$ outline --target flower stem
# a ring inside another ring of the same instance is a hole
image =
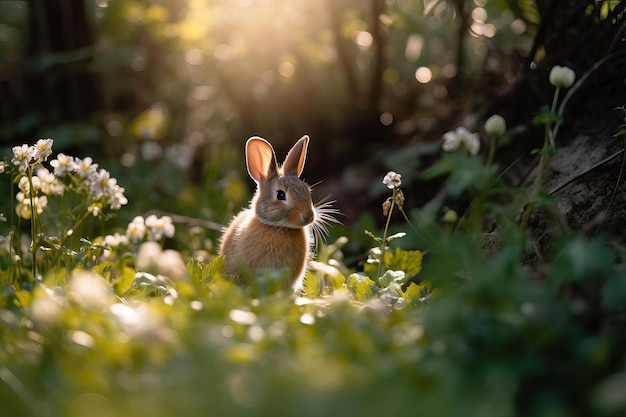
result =
[[[486,163],[486,166],[490,166],[492,163],[495,156],[496,141],[496,137],[492,135],[489,135],[490,142],[489,145],[489,151]]]
[[[409,219],[406,213],[400,205],[399,207],[398,207],[405,220],[409,226],[418,237],[432,245],[432,236],[429,235],[428,238],[427,238],[420,233],[414,226]]]
[[[529,202],[524,212],[521,222],[522,229],[526,228],[529,218],[537,203],[537,199],[542,182],[544,173],[551,157],[551,146],[550,135],[552,127],[552,121],[556,113],[558,98],[560,91],[560,87],[556,87],[553,97],[550,113],[550,118],[545,122],[544,143],[540,153],[540,159],[533,185],[531,191]]]
[[[395,205],[395,201],[397,192],[397,188],[394,187],[391,202],[391,206],[388,213],[381,244],[381,257],[379,261],[377,276],[377,282],[381,275],[385,252],[386,250],[387,238],[388,230],[392,213]]]
[[[29,163],[27,171],[27,176],[29,184],[29,195],[28,195],[31,213],[30,225],[31,227],[31,248],[30,248],[32,259],[32,270],[33,278],[36,279],[36,255],[37,249],[36,234],[36,230],[37,226],[36,224],[38,217],[34,200],[35,192],[32,179],[32,167]]]

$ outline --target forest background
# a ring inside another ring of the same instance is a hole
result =
[[[54,158],[58,153],[93,159],[122,185],[128,202],[113,214],[80,217],[80,227],[65,237],[62,212],[40,213],[46,236],[15,216],[17,180],[6,174],[0,184],[1,301],[0,400],[19,415],[79,415],[85,408],[127,416],[139,409],[155,413],[215,411],[247,415],[260,410],[274,415],[321,414],[357,406],[365,413],[424,411],[441,415],[620,415],[626,412],[626,371],[624,325],[626,294],[626,187],[624,179],[626,124],[626,1],[581,0],[160,0],[109,0],[75,1],[0,1],[0,154],[9,168],[14,147],[52,137]],[[249,136],[260,135],[274,144],[279,158],[305,133],[312,137],[304,177],[313,186],[314,199],[333,199],[342,224],[332,225],[302,299],[275,288],[244,290],[221,281],[216,250],[221,230],[255,191],[245,169],[244,143]],[[126,232],[137,216],[170,218],[177,234],[159,240],[163,250],[174,250],[187,264],[182,282],[159,281],[163,271],[142,270],[132,249],[110,263],[86,261],[102,257],[104,236]],[[140,317],[149,310],[158,320],[139,330],[120,319],[120,302],[92,307],[76,301],[73,275],[78,270],[93,270],[108,282],[107,289]],[[476,134],[480,142],[479,156],[442,153],[442,138],[461,127]],[[394,213],[382,214],[389,190],[381,181],[389,170],[402,174],[402,201],[392,189]],[[38,322],[34,306],[43,298],[63,307],[63,320]],[[556,65],[571,68],[577,77],[557,97],[549,74]],[[503,117],[507,129],[495,142],[483,125],[494,113]],[[71,357],[98,359],[94,374],[80,370]],[[386,403],[372,403],[367,396],[390,397]],[[167,392],[175,399],[166,405],[157,399]],[[343,289],[351,293],[349,302],[335,295]],[[129,336],[117,341],[116,325]],[[231,297],[215,305],[216,293]],[[225,382],[205,381],[206,372]],[[272,382],[262,389],[251,389],[267,379]],[[206,358],[206,350],[227,361]],[[173,392],[168,377],[181,383]],[[23,259],[12,256],[21,244]]]

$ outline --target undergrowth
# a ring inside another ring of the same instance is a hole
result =
[[[14,156],[0,165],[12,185],[13,212],[1,216],[7,228],[0,242],[0,402],[3,415],[22,416],[240,415],[305,416],[333,415],[526,416],[616,416],[626,414],[626,334],[623,330],[626,283],[624,248],[577,234],[555,236],[552,250],[533,266],[522,262],[534,249],[527,220],[537,206],[551,211],[557,198],[541,189],[541,168],[531,192],[507,189],[500,182],[501,168],[492,161],[499,143],[508,140],[504,118],[493,116],[484,128],[490,148],[485,161],[479,153],[480,136],[461,128],[444,136],[444,153],[424,177],[446,176],[450,195],[469,194],[474,200],[465,214],[437,207],[405,208],[401,175],[390,171],[382,180],[392,193],[381,205],[387,224],[382,231],[364,231],[372,240],[372,247],[359,271],[348,268],[343,258],[344,236],[321,247],[300,288],[287,292],[281,270],[260,274],[250,287],[237,286],[223,276],[224,258],[208,253],[199,254],[196,247],[167,248],[165,243],[180,231],[169,216],[136,216],[126,229],[90,239],[80,236],[86,222],[105,220],[128,202],[123,188],[90,158],[80,159],[61,154],[52,159],[52,139],[14,148]],[[558,82],[552,109],[543,109],[535,121],[546,126],[545,145],[539,152],[542,167],[556,151],[550,139],[553,124],[563,122],[556,110],[559,89],[570,85]],[[407,249],[401,243],[408,233],[418,238],[424,247]],[[404,220],[406,232],[390,233],[391,216]],[[486,218],[495,226],[484,232]]]

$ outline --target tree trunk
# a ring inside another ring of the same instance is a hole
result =
[[[101,96],[97,77],[93,70],[93,36],[87,20],[84,1],[64,0],[31,0],[28,17],[28,44],[26,50],[26,68],[24,97],[19,98],[25,105],[24,114],[33,113],[37,114],[40,124],[59,124],[86,119],[100,107]]]

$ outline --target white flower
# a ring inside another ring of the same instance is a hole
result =
[[[5,170],[6,165],[4,161],[0,161],[0,174],[4,172]]]
[[[30,202],[30,199],[25,199],[23,192],[18,192],[16,196],[18,203],[15,209],[16,213],[20,218],[28,220],[32,217],[32,210]]]
[[[137,254],[135,258],[135,266],[138,271],[153,271],[153,267],[157,265],[159,259],[162,255],[163,251],[160,245],[156,242],[152,241],[148,241],[141,244],[138,249]]]
[[[484,127],[486,132],[489,136],[497,138],[502,136],[506,131],[506,122],[504,118],[498,114],[494,114],[485,121]]]
[[[392,189],[400,187],[401,183],[401,175],[393,171],[389,171],[385,176],[383,180],[383,184],[387,186],[390,189]]]
[[[59,153],[56,159],[51,160],[50,164],[54,169],[54,175],[60,177],[64,176],[66,172],[73,172],[77,170],[78,166],[75,161],[74,157],[66,155],[62,153]]]
[[[116,180],[110,177],[110,173],[104,169],[101,169],[97,172],[95,172],[88,177],[91,192],[96,199],[106,194],[109,188],[113,184],[109,184],[112,182],[116,182]]]
[[[69,298],[85,308],[95,308],[104,307],[111,304],[113,299],[110,285],[100,276],[92,272],[82,270],[76,273],[71,279],[69,286]]]
[[[97,203],[96,203],[89,205],[87,209],[94,217],[98,217],[98,216],[100,213],[102,207],[101,204]]]
[[[63,309],[62,308],[62,301],[58,299],[58,297],[53,294],[49,294],[36,297],[28,308],[31,317],[35,324],[43,326],[51,326],[56,325],[60,321]]]
[[[38,168],[36,172],[36,176],[33,177],[33,182],[37,178],[41,192],[48,195],[62,195],[64,191],[64,188],[62,183],[58,181],[55,175],[51,173],[45,168]]]
[[[128,237],[126,235],[122,235],[116,232],[112,235],[106,235],[103,239],[103,243],[108,248],[104,250],[103,256],[106,258],[110,257],[113,250],[117,248],[121,245],[128,245],[129,241]]]
[[[34,208],[37,213],[41,214],[48,203],[47,196],[34,197],[31,204],[31,198],[25,198],[24,193],[18,192],[16,196],[18,203],[15,209],[17,215],[22,218],[27,220],[32,217],[32,209]]]
[[[103,239],[104,244],[111,248],[116,248],[121,245],[126,245],[129,241],[128,236],[124,235],[122,235],[116,232],[112,235],[106,235]]]
[[[35,145],[34,150],[33,157],[37,162],[46,161],[49,156],[51,155],[52,151],[53,140],[49,138],[47,139],[39,139]]]
[[[33,176],[31,180],[26,176],[21,176],[18,184],[18,188],[26,195],[31,195],[31,182],[32,181],[33,188],[35,194],[40,188],[41,184],[40,180],[37,176]]]
[[[186,272],[186,268],[185,263],[180,253],[174,250],[169,249],[163,250],[157,242],[151,241],[140,244],[135,261],[135,266],[138,271],[145,271],[165,276],[176,280],[182,278]]]
[[[462,143],[471,155],[476,155],[480,149],[480,141],[477,134],[471,132],[467,129],[463,127],[459,127],[454,131],[449,131],[443,135],[443,150],[447,152],[452,152],[459,148]]]
[[[84,178],[88,178],[97,173],[98,164],[93,163],[93,159],[91,157],[87,157],[81,160],[77,158],[75,160],[75,164],[74,168],[76,172]]]
[[[568,67],[562,66],[557,65],[552,68],[549,75],[549,83],[558,88],[568,88],[574,83],[576,76],[575,72]]]
[[[155,241],[159,240],[165,236],[170,238],[174,236],[175,230],[171,217],[165,216],[158,218],[154,215],[149,215],[145,220],[145,225],[150,228],[150,239]]]
[[[156,342],[171,342],[176,340],[176,335],[165,325],[161,310],[152,310],[148,308],[147,303],[139,304],[133,307],[127,304],[117,303],[110,306],[110,311],[116,321],[123,329],[126,334],[139,341],[148,344],[152,344]]]
[[[128,225],[125,233],[128,238],[130,242],[134,243],[144,238],[146,230],[145,224],[144,222],[144,218],[140,216],[136,216]]]
[[[458,216],[456,212],[453,210],[447,210],[444,215],[443,218],[444,221],[448,223],[454,223],[458,220]]]
[[[24,144],[25,145],[17,146],[13,147],[12,149],[14,156],[11,161],[14,165],[18,166],[18,170],[23,173],[27,170],[28,165],[31,161],[33,157],[34,152],[34,148],[28,146]]]
[[[124,188],[114,184],[109,191],[109,198],[108,203],[111,209],[117,210],[121,208],[122,205],[126,205],[128,203],[128,199],[123,194],[125,190]]]

